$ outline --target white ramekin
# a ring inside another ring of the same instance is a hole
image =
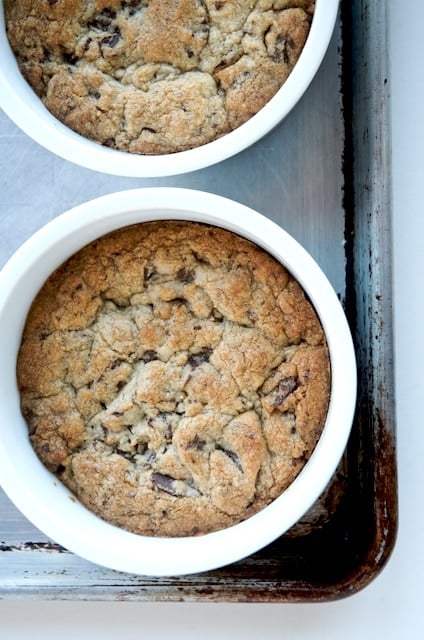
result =
[[[274,97],[252,118],[237,129],[212,142],[196,148],[178,153],[155,156],[146,156],[127,153],[106,147],[89,140],[74,132],[51,115],[23,78],[20,73],[7,39],[4,22],[3,3],[0,3],[0,108],[28,135],[48,150],[67,160],[90,169],[109,174],[132,177],[156,177],[182,174],[212,165],[232,156],[251,145],[270,131],[288,114],[304,93],[318,70],[329,44],[337,17],[339,0],[316,0],[316,7],[309,36],[299,59],[288,79]]]
[[[73,552],[95,563],[119,570],[147,575],[179,575],[204,571],[232,563],[258,550],[284,533],[303,515],[325,489],[343,454],[350,432],[356,398],[356,366],[351,336],[345,316],[336,294],[323,273],[308,253],[291,237],[277,225],[262,215],[242,205],[216,195],[183,189],[149,188],[114,193],[83,204],[58,217],[37,232],[17,250],[0,272],[0,407],[0,484],[22,513],[48,536]],[[41,463],[31,447],[26,424],[21,414],[16,378],[16,359],[25,320],[31,302],[46,279],[57,266],[87,243],[114,229],[138,222],[164,219],[194,220],[222,227],[254,241],[280,261],[302,285],[318,314],[327,338],[331,362],[331,395],[327,420],[321,437],[311,457],[299,475],[286,491],[266,508],[247,520],[230,528],[198,537],[174,538],[158,538],[135,535],[102,521],[78,502],[70,493]]]

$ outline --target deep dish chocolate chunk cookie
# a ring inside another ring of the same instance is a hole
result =
[[[35,299],[27,319],[18,358],[17,371],[23,413],[28,424],[32,444],[39,457],[86,506],[106,520],[136,533],[163,536],[194,535],[223,528],[248,518],[281,494],[299,473],[313,451],[325,421],[330,390],[329,358],[321,325],[299,285],[278,262],[255,245],[227,231],[195,223],[169,222],[137,224],[111,233],[83,248],[52,274]]]
[[[283,84],[299,58],[309,32],[315,4],[312,0],[4,0],[7,34],[22,73],[51,112],[68,126],[85,137],[114,148],[140,154],[170,153],[202,145],[239,126],[263,107]]]

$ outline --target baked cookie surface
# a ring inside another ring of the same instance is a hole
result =
[[[315,5],[312,0],[15,0],[4,0],[8,38],[23,75],[52,113],[65,124],[85,137],[114,148],[139,154],[159,154],[176,152],[205,144],[239,126],[263,107],[284,83],[298,59],[308,35]]]
[[[251,516],[281,494],[300,472],[313,451],[325,422],[330,391],[330,366],[324,335],[315,313],[298,284],[277,261],[254,244],[227,231],[201,224],[169,221],[130,226],[103,237],[82,249],[51,275],[35,299],[27,319],[18,358],[17,371],[23,414],[28,424],[32,444],[39,458],[85,505],[103,519],[135,533],[160,536],[196,535],[227,527]]]

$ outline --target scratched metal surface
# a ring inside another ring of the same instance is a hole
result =
[[[342,1],[342,16],[323,64],[306,95],[282,124],[252,148],[219,165],[184,176],[153,180],[115,178],[77,167],[48,153],[25,136],[0,111],[0,266],[31,233],[61,212],[87,199],[116,190],[151,185],[184,186],[218,193],[252,206],[280,224],[309,250],[328,276],[345,306],[356,339],[360,374],[358,409],[351,440],[339,469],[324,495],[292,531],[258,554],[224,569],[186,578],[152,579],[110,571],[86,562],[56,545],[28,522],[0,490],[0,598],[125,599],[151,601],[294,601],[333,600],[358,590],[379,572],[393,547],[397,520],[392,368],[390,266],[390,168],[387,102],[389,89],[385,54],[386,10],[384,1]],[[363,526],[359,532],[355,523],[360,512]]]

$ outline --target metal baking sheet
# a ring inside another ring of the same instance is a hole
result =
[[[116,178],[83,169],[49,154],[26,136],[0,111],[0,266],[38,228],[67,209],[86,200],[116,190],[155,185],[181,186],[219,193],[253,207],[280,224],[309,250],[328,276],[345,307],[354,336],[359,364],[359,394],[355,421],[346,453],[329,487],[306,516],[285,535],[259,553],[220,570],[182,578],[147,578],[101,568],[77,557],[47,538],[22,516],[0,489],[0,598],[167,601],[267,602],[335,600],[360,590],[377,575],[389,557],[395,541],[397,522],[397,499],[392,347],[390,142],[389,105],[390,79],[387,67],[387,6],[383,0],[342,0],[339,22],[326,58],[308,92],[281,125],[248,150],[216,166],[179,177],[152,180]]]

